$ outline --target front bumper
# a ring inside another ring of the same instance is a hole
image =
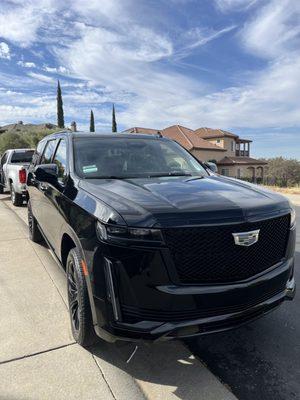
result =
[[[108,341],[123,340],[164,340],[201,335],[228,330],[253,320],[269,312],[280,305],[285,300],[292,300],[295,294],[294,267],[294,255],[296,231],[294,226],[289,233],[285,256],[281,261],[267,270],[247,279],[225,284],[218,283],[205,283],[194,285],[186,285],[178,283],[172,271],[168,249],[155,247],[133,246],[102,245],[94,254],[92,264],[93,318],[96,332],[99,336]]]
[[[285,300],[292,300],[295,294],[296,287],[293,275],[293,258],[291,258],[262,275],[250,280],[229,285],[203,286],[186,286],[164,285],[153,288],[156,292],[157,297],[162,309],[157,311],[155,315],[150,314],[143,314],[143,310],[138,314],[132,313],[131,318],[122,311],[123,307],[120,303],[120,297],[115,298],[119,314],[119,319],[115,321],[113,306],[111,312],[112,319],[103,318],[103,303],[95,299],[96,309],[101,315],[100,320],[105,322],[101,328],[98,324],[95,328],[98,335],[109,341],[124,340],[145,340],[155,341],[189,337],[208,334],[232,329],[256,319],[275,309]],[[179,319],[178,309],[173,312],[171,304],[181,304]],[[187,303],[195,306],[192,312],[186,308]],[[152,317],[146,320],[147,315]]]

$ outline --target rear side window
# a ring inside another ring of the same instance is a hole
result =
[[[51,163],[52,158],[55,150],[57,141],[55,140],[52,140],[48,141],[44,150],[43,155],[41,160],[41,164],[47,164]]]
[[[40,159],[42,153],[45,146],[45,141],[40,141],[42,142],[39,142],[36,149],[32,159],[32,163],[33,165],[37,165],[39,163],[39,159]]]
[[[54,159],[53,158],[53,163],[57,164],[58,168],[58,178],[62,183],[63,181],[66,176],[67,162],[67,154],[66,141],[63,139],[61,139],[57,148]]]
[[[29,150],[25,151],[18,151],[13,153],[11,157],[10,163],[14,164],[17,163],[31,163],[34,152],[33,150]]]

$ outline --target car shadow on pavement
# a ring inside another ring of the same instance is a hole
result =
[[[122,370],[126,373],[133,377],[146,393],[146,397],[157,398],[168,398],[168,394],[172,393],[177,399],[192,400],[210,399],[214,398],[215,389],[221,398],[223,387],[211,374],[189,351],[181,342],[170,341],[150,344],[144,343],[137,344],[138,348],[129,363],[126,362],[130,357],[135,348],[136,344],[128,342],[118,342],[111,344],[102,341],[98,345],[89,349],[94,356],[96,361],[101,369],[107,367],[107,363]],[[221,386],[216,389],[215,384]]]
[[[11,199],[10,193],[5,192],[5,193],[1,195],[1,201],[6,202],[4,203],[8,202],[11,202]],[[24,201],[22,205],[17,207],[12,205],[12,203],[11,203],[12,207],[15,207],[16,209],[21,208],[27,207],[27,203],[24,199]],[[0,399],[1,400],[1,397]]]

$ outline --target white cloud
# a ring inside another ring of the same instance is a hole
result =
[[[32,8],[28,8],[28,5],[25,4],[24,6],[20,5],[21,6],[1,10],[0,19],[0,36],[13,42],[19,44],[23,46],[27,46],[36,39],[36,31],[40,24],[41,20],[40,16],[38,14],[34,16]]]
[[[259,1],[257,0],[214,0],[216,5],[218,9],[225,13],[231,11],[238,11],[247,10]],[[264,0],[260,0],[261,2]]]
[[[25,62],[21,60],[17,62],[18,65],[25,68],[35,68],[36,66],[37,65],[33,62]]]
[[[67,74],[68,72],[67,68],[63,67],[64,66],[54,67],[45,66],[44,65],[43,70],[47,72],[52,73]]]
[[[296,111],[300,100],[299,76],[297,66],[299,61],[297,57],[291,54],[289,58],[272,63],[267,69],[253,75],[246,84],[215,92],[200,80],[187,77],[172,70],[169,65],[158,65],[156,61],[176,57],[176,53],[168,40],[156,34],[156,39],[146,45],[151,47],[144,50],[144,35],[129,34],[125,39],[122,34],[101,28],[92,28],[81,24],[81,37],[62,50],[57,50],[57,57],[74,75],[115,92],[128,94],[124,101],[127,106],[120,116],[125,125],[156,125],[160,127],[178,122],[195,128],[204,125],[229,128],[242,126],[246,127],[273,126],[285,124],[290,126],[300,123],[300,113]],[[188,42],[188,35],[193,36],[189,48],[200,46],[215,37],[233,29],[229,27],[221,31],[204,32],[200,29],[187,33],[184,43]],[[183,55],[186,47],[182,47]],[[85,57],[82,57],[83,48]]]
[[[100,4],[98,0],[89,0],[88,2],[80,0],[74,0],[72,3],[72,9],[83,18],[91,24],[97,24],[107,21],[116,21],[117,25],[121,20],[128,22],[128,13],[127,11],[129,6],[132,1],[124,0],[101,0]]]
[[[300,45],[300,2],[292,0],[273,0],[268,4],[262,8],[250,22],[246,24],[241,34],[242,40],[247,50],[252,52],[257,55],[264,58],[272,58],[284,55],[293,51],[299,51]]]
[[[55,81],[55,79],[51,77],[42,74],[31,72],[30,71],[27,75],[34,79],[47,83],[54,83]]]
[[[0,58],[10,60],[11,58],[10,49],[6,42],[0,42]]]
[[[237,25],[232,25],[225,28],[218,30],[197,27],[187,31],[183,35],[183,43],[180,49],[174,53],[173,58],[178,59],[187,57],[193,50],[206,44],[235,29]]]
[[[41,40],[42,41],[47,32],[45,31],[55,30],[57,25],[59,25],[61,20],[56,14],[56,13],[63,8],[63,4],[59,3],[55,0],[41,0],[37,1],[31,0],[24,0],[11,2],[9,1],[1,0],[0,27],[0,36],[10,41],[23,47],[29,47],[31,44]],[[49,35],[48,41],[51,41],[53,35]]]
[[[102,58],[102,64],[110,64],[110,57],[114,60],[118,60],[122,63],[146,62],[145,63],[157,61],[172,55],[172,42],[166,37],[146,28],[136,25],[130,27],[124,27],[122,30],[116,31],[99,27],[91,27],[81,23],[79,26],[81,36],[79,40],[74,40],[70,45],[66,52],[68,53],[74,49],[86,52],[86,47],[88,53],[99,53],[98,58]],[[78,53],[75,57],[83,58]],[[59,53],[63,54],[64,50]],[[74,62],[78,60],[74,58]]]

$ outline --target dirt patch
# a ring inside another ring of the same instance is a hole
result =
[[[286,194],[299,194],[300,196],[300,186],[284,188],[276,186],[271,186],[263,185],[265,188],[278,192]]]

